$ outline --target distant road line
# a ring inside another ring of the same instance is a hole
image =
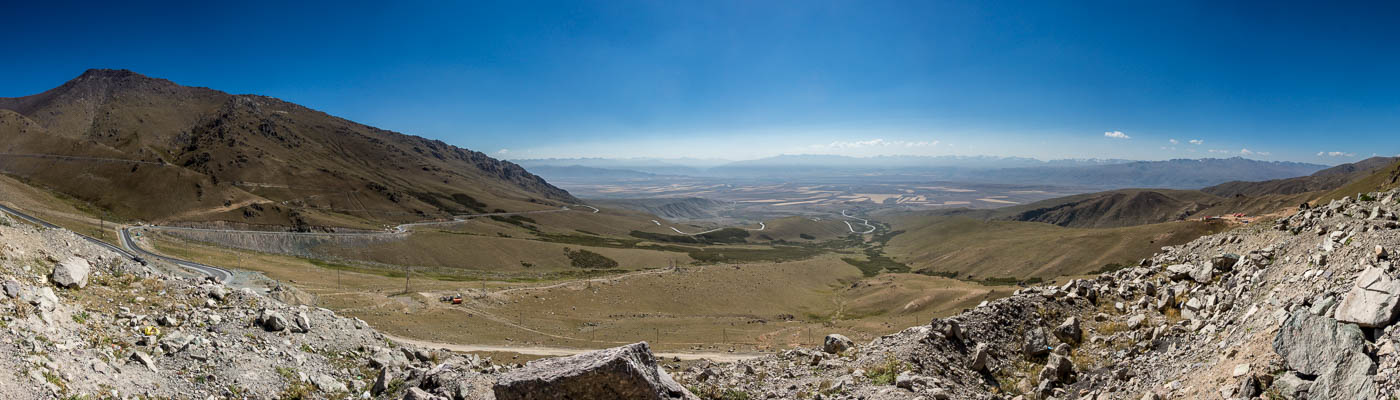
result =
[[[684,232],[673,226],[670,229],[680,234],[693,236],[697,235],[701,235],[727,229],[726,227],[718,228],[696,233],[690,233]],[[759,222],[759,228],[754,229],[746,228],[738,228],[750,231],[762,231],[766,229],[766,226],[764,222]]]
[[[170,165],[162,162],[156,162],[140,160],[122,159],[95,157],[46,154],[18,153],[0,153],[0,157],[42,158],[63,160],[76,161],[114,162],[119,163],[129,163],[153,165],[164,166]]]
[[[455,224],[465,222],[472,218],[483,217],[525,215],[563,212],[572,210],[567,207],[563,207],[559,209],[488,213],[456,215],[450,220],[434,220],[402,224],[395,226],[387,231],[355,232],[296,232],[204,228],[156,225],[148,225],[141,228],[152,230],[199,232],[247,234],[260,235],[287,236],[353,237],[382,236],[390,236],[401,235],[416,227]],[[582,206],[593,208],[595,214],[598,209],[588,206]]]
[[[861,232],[857,232],[854,227],[849,221],[845,221],[849,228],[852,233],[866,234],[873,233],[876,229],[875,225],[870,224],[868,220],[860,218],[850,215],[848,215],[847,210],[842,210],[841,215],[846,218],[862,221],[859,223],[869,228],[868,230]]]
[[[538,346],[480,345],[471,345],[428,341],[406,338],[394,335],[384,334],[389,339],[397,342],[432,348],[442,348],[457,352],[488,352],[515,353],[528,355],[554,357],[568,356],[595,351],[597,349],[578,349]],[[658,352],[654,355],[659,358],[675,358],[683,360],[708,360],[714,362],[734,362],[757,358],[767,354],[724,353],[712,352]]]

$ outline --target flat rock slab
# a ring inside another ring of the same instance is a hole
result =
[[[1299,310],[1288,317],[1274,339],[1274,349],[1282,357],[1289,368],[1302,374],[1316,377],[1310,384],[1309,399],[1377,399],[1377,388],[1372,379],[1376,368],[1374,361],[1364,352],[1365,340],[1363,333],[1356,325],[1339,322],[1330,318],[1315,315],[1306,310]]]
[[[1396,281],[1388,276],[1383,269],[1373,267],[1369,267],[1358,276],[1353,288],[1346,294],[1338,308],[1336,316],[1339,321],[1354,323],[1363,327],[1386,327],[1394,321],[1397,309],[1397,302],[1400,302],[1400,281]]]
[[[493,390],[497,400],[533,400],[556,399],[587,400],[636,399],[676,399],[699,400],[656,366],[655,358],[645,342],[629,345],[566,357],[537,360],[527,364],[522,368],[506,372],[494,385]]]

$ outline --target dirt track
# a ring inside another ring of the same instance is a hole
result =
[[[512,346],[498,345],[494,346],[482,345],[468,345],[417,340],[385,334],[385,336],[395,341],[425,347],[442,348],[458,352],[491,352],[514,353],[539,356],[566,356],[584,353],[596,350],[597,349],[575,349],[535,346]],[[659,352],[654,355],[659,358],[677,358],[683,360],[707,360],[717,362],[733,362],[760,357],[765,354],[759,354],[716,352]]]

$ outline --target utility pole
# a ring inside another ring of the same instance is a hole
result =
[[[405,287],[404,294],[408,294],[410,289],[411,269],[406,265],[404,266],[405,272]]]

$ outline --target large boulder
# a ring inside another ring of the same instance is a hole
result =
[[[1082,331],[1079,323],[1077,317],[1070,317],[1053,330],[1054,335],[1062,342],[1072,344],[1078,344],[1082,336]]]
[[[823,345],[823,351],[832,354],[838,354],[846,351],[854,347],[854,342],[843,335],[837,334],[830,334],[825,337]]]
[[[269,309],[263,309],[260,313],[257,322],[265,329],[273,332],[286,330],[288,326],[286,318],[276,311]]]
[[[537,360],[502,375],[492,388],[497,400],[533,400],[556,399],[589,400],[634,399],[679,399],[694,400],[698,399],[656,366],[654,357],[646,343],[642,342],[629,345],[566,357]]]
[[[1049,353],[1050,349],[1043,328],[1036,327],[1025,331],[1022,347],[1023,352],[1030,357],[1037,357]]]
[[[1211,280],[1215,271],[1211,265],[1203,264],[1198,266],[1189,274],[1191,279],[1199,283],[1209,283]]]
[[[1363,327],[1384,327],[1389,325],[1394,321],[1397,309],[1396,305],[1400,300],[1400,282],[1393,279],[1386,274],[1384,270],[1374,267],[1369,267],[1359,275],[1352,288],[1345,296],[1336,311],[1336,318],[1341,321],[1354,323]]]
[[[1215,256],[1211,260],[1211,264],[1214,269],[1222,271],[1230,271],[1239,261],[1241,257],[1238,254],[1226,253]]]
[[[1361,330],[1356,325],[1341,323],[1333,319],[1315,315],[1304,309],[1292,313],[1280,328],[1274,340],[1273,347],[1283,359],[1288,368],[1303,375],[1317,377],[1311,382],[1306,384],[1309,399],[1377,399],[1378,390],[1373,380],[1376,364],[1364,351],[1366,340]]]
[[[77,257],[69,257],[59,262],[51,273],[50,278],[56,285],[66,288],[84,288],[88,282],[88,277],[91,270],[90,264],[84,259]]]
[[[990,360],[990,354],[988,346],[986,343],[979,343],[975,348],[974,352],[968,363],[967,368],[974,371],[980,371],[988,368]]]
[[[1191,274],[1198,269],[1190,264],[1177,264],[1166,267],[1166,275],[1173,280],[1183,280],[1191,277]]]
[[[1045,382],[1047,381],[1053,384],[1066,384],[1071,383],[1073,372],[1073,364],[1069,358],[1060,354],[1052,353],[1047,360],[1046,365],[1042,368],[1038,377],[1040,381]]]

